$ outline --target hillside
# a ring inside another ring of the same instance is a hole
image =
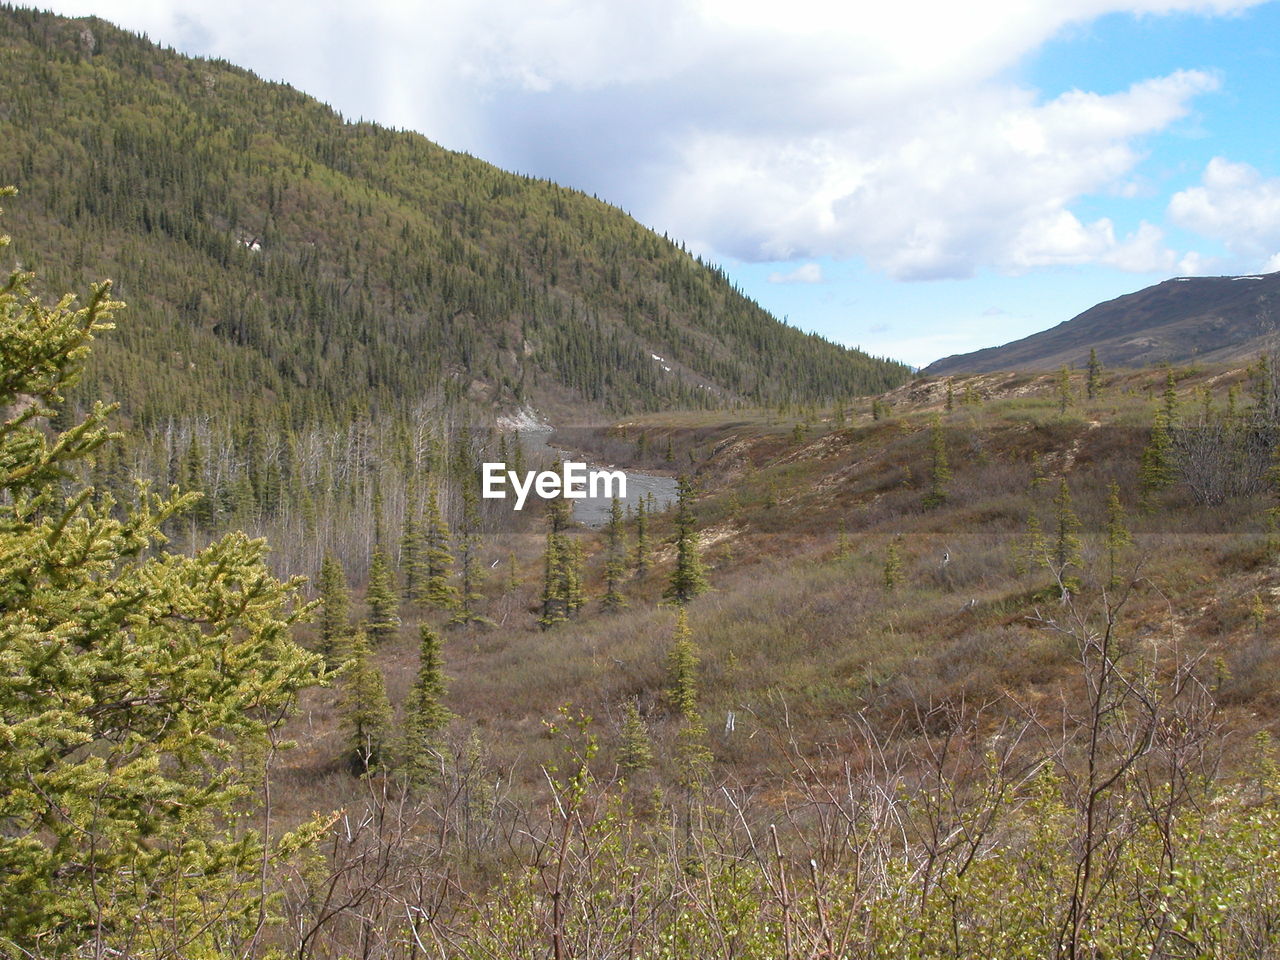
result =
[[[83,396],[119,399],[127,415],[145,426],[180,416],[242,417],[249,396],[256,416],[299,424],[348,419],[353,406],[370,413],[438,392],[488,408],[530,404],[561,414],[810,400],[878,391],[903,380],[906,370],[785,326],[734,289],[722,273],[603,202],[549,182],[506,173],[474,158],[444,150],[420,135],[347,120],[308,96],[225,63],[183,57],[96,19],[73,20],[0,6],[0,69],[11,81],[0,92],[0,181],[20,187],[6,215],[17,259],[53,289],[77,289],[106,275],[120,280],[116,291],[129,305],[118,336],[103,344],[83,384]]]
[[[922,371],[931,376],[1011,370],[1054,370],[1066,365],[1082,367],[1087,361],[1092,347],[1106,366],[1133,367],[1164,363],[1219,362],[1249,358],[1270,347],[1280,321],[1280,273],[1259,276],[1175,278],[1098,305],[1050,329],[1004,345],[937,360]]]

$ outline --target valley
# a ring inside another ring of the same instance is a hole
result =
[[[595,197],[444,149],[415,133],[348,119],[302,93],[224,62],[184,56],[102,21],[0,6],[0,65],[23,80],[0,93],[0,191],[4,204],[0,330],[0,956],[24,960],[345,960],[999,958],[1280,957],[1280,643],[1280,360],[1270,340],[1276,274],[1172,279],[1099,306],[1036,336],[912,369],[779,321],[737,288],[720,268]],[[627,496],[563,497],[565,460],[627,475]]]

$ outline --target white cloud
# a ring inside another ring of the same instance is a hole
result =
[[[1126,91],[1103,94],[1075,90],[1051,99],[1007,81],[1005,73],[1065,27],[1112,13],[1225,15],[1245,9],[1259,0],[926,0],[840,4],[821,0],[658,0],[625,5],[610,0],[368,0],[358,6],[336,0],[287,0],[265,6],[253,0],[52,0],[64,12],[95,12],[190,51],[225,57],[272,78],[284,78],[346,112],[416,129],[448,146],[592,191],[712,255],[756,260],[859,256],[893,277],[965,276],[984,267],[1016,272],[1047,264],[1100,262],[1135,270],[1172,260],[1154,226],[1120,239],[1107,219],[1083,223],[1071,209],[1085,195],[1131,191],[1144,137],[1167,129],[1218,81],[1194,70],[1136,82]]]
[[[1191,97],[1216,88],[1216,79],[1202,72],[1185,72],[1136,84],[1125,92],[1104,96],[1074,91],[1043,104],[1030,91],[988,85],[919,103],[870,129],[857,127],[786,142],[768,134],[701,134],[691,138],[667,196],[664,217],[743,259],[784,259],[819,256],[861,256],[889,274],[906,279],[967,276],[984,265],[1012,271],[1056,263],[1107,262],[1125,269],[1149,270],[1173,257],[1152,249],[1156,228],[1145,226],[1133,239],[1118,241],[1108,220],[1082,224],[1069,209],[1071,202],[1125,178],[1141,158],[1132,138],[1158,131],[1185,113]]]
[[[1174,195],[1168,204],[1168,217],[1177,225],[1205,236],[1222,241],[1231,252],[1244,262],[1243,270],[1262,268],[1267,271],[1280,270],[1280,196],[1280,178],[1265,178],[1252,166],[1215,156],[1202,174],[1201,185],[1189,188]]]
[[[818,284],[825,281],[820,264],[814,263],[806,263],[789,272],[772,272],[767,278],[769,283],[778,284]]]

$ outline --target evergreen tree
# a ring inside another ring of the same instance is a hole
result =
[[[944,409],[948,412],[954,411],[954,387],[953,378],[948,378],[946,383]]]
[[[697,704],[697,671],[699,660],[684,608],[680,608],[677,613],[673,642],[667,657],[668,677],[668,700],[675,712],[682,717],[688,718],[696,714]]]
[[[484,598],[478,589],[484,578],[484,571],[479,559],[480,527],[476,486],[469,473],[462,488],[463,512],[457,538],[459,574],[458,606],[449,621],[454,624],[464,625],[490,622],[476,610],[477,604]]]
[[[192,497],[161,497],[147,492],[118,505],[107,494],[96,504],[77,467],[118,440],[106,427],[110,411],[97,403],[57,434],[49,421],[76,383],[92,342],[118,306],[105,284],[93,288],[83,308],[67,297],[47,308],[31,292],[31,274],[16,273],[0,284],[0,660],[0,941],[9,955],[29,957],[142,956],[214,956],[252,936],[260,917],[271,923],[278,911],[260,885],[260,868],[319,828],[309,827],[294,838],[264,836],[250,829],[253,787],[263,776],[272,728],[283,721],[301,691],[314,684],[320,661],[294,645],[290,629],[310,612],[297,602],[299,582],[281,583],[269,574],[264,543],[233,533],[188,556],[164,552],[161,525],[192,505]],[[234,904],[234,910],[210,911],[209,904]],[[238,803],[248,816],[227,816]]]
[[[319,636],[319,651],[329,665],[336,665],[341,661],[343,644],[350,631],[350,598],[346,576],[342,566],[331,554],[325,553],[318,580],[320,611],[318,620]]]
[[[348,659],[343,669],[340,710],[347,743],[349,767],[354,775],[361,776],[368,774],[384,761],[391,728],[392,714],[382,673],[373,659],[367,633],[358,629],[350,641]]]
[[[602,605],[609,609],[617,609],[626,605],[626,600],[618,589],[625,574],[625,545],[623,541],[623,513],[620,498],[614,497],[611,504],[610,517],[606,530],[606,555],[604,571],[605,593],[601,599]]]
[[[566,538],[552,527],[548,530],[544,558],[544,585],[538,622],[544,630],[568,619],[569,611],[564,572],[568,559]]]
[[[708,732],[700,714],[696,712],[682,717],[676,738],[675,762],[677,783],[686,790],[686,805],[690,804],[693,792],[702,784],[709,772],[715,756],[707,745]],[[690,809],[685,816],[692,815]]]
[[[700,558],[692,506],[693,492],[692,482],[686,474],[677,479],[677,502],[674,543],[676,548],[676,563],[663,596],[679,604],[687,604],[696,596],[709,589]]]
[[[1047,563],[1047,545],[1039,518],[1033,513],[1027,517],[1027,527],[1015,560],[1015,572],[1020,576]]]
[[[1141,455],[1139,469],[1139,482],[1142,504],[1146,510],[1154,506],[1156,496],[1162,491],[1168,489],[1174,481],[1173,449],[1166,412],[1162,409],[1156,413],[1149,440]]]
[[[631,698],[625,703],[618,760],[618,765],[625,775],[652,767],[654,759],[652,742],[638,708],[635,698]]]
[[[425,623],[420,626],[421,643],[417,676],[406,703],[404,756],[411,776],[420,778],[430,767],[433,756],[440,748],[442,734],[454,716],[444,705],[443,701],[446,690],[440,637]]]
[[[1096,349],[1091,347],[1086,376],[1086,397],[1090,400],[1096,399],[1101,388],[1102,365],[1098,357]]]
[[[1106,532],[1107,552],[1108,588],[1113,589],[1121,585],[1124,579],[1120,573],[1120,558],[1124,550],[1133,544],[1133,539],[1125,524],[1124,512],[1121,504],[1119,485],[1113,480],[1109,485]]]
[[[1178,417],[1179,400],[1176,387],[1176,379],[1173,369],[1169,368],[1166,372],[1165,388],[1162,394],[1162,402],[1161,413],[1167,429],[1172,429],[1177,425]]]
[[[634,552],[634,561],[635,573],[637,577],[642,576],[647,572],[649,560],[650,546],[648,528],[648,518],[645,498],[641,497],[637,500],[636,511],[636,540]]]
[[[1080,541],[1076,533],[1080,525],[1078,518],[1074,512],[1069,488],[1066,478],[1061,477],[1058,492],[1053,501],[1055,509],[1055,530],[1051,556],[1052,571],[1064,589],[1076,592],[1079,588],[1079,579],[1074,572],[1080,568]]]
[[[883,570],[883,582],[886,590],[893,591],[902,582],[902,562],[900,550],[902,540],[901,535],[895,535],[888,545]]]
[[[679,718],[675,754],[677,781],[686,791],[686,804],[691,800],[692,792],[704,780],[714,756],[707,746],[707,731],[698,708],[698,690],[697,673],[699,659],[685,611],[682,607],[678,612],[672,647],[668,655],[668,701]]]
[[[370,638],[377,644],[397,636],[401,623],[399,613],[399,599],[395,591],[389,560],[380,548],[376,548],[373,554],[369,568],[366,600],[369,610],[367,630]]]
[[[437,609],[448,610],[455,608],[458,602],[457,590],[449,583],[451,569],[455,561],[450,551],[451,534],[440,505],[438,489],[434,482],[429,489],[426,509],[425,574],[423,601],[428,605]]]
[[[1059,411],[1060,415],[1065,414],[1068,408],[1073,404],[1073,394],[1071,380],[1071,369],[1064,364],[1059,374],[1057,388]]]
[[[583,560],[580,546],[569,538],[563,531],[556,529],[554,518],[549,516],[551,528],[548,532],[544,562],[544,585],[539,623],[545,629],[567,620],[585,604],[586,600],[583,590]]]
[[[934,417],[931,429],[931,451],[930,488],[923,501],[925,508],[934,508],[946,502],[946,484],[952,479],[946,450],[944,434],[940,418]]]
[[[852,551],[850,540],[848,534],[848,526],[846,518],[842,516],[838,519],[838,528],[837,539],[836,558],[841,560],[846,559],[850,556]]]
[[[564,575],[566,605],[571,616],[586,605],[587,599],[584,588],[584,574],[585,560],[581,542],[576,539],[569,539]]]
[[[426,545],[419,522],[417,488],[411,476],[406,493],[406,503],[403,518],[400,545],[400,570],[403,578],[405,599],[412,604],[419,604],[427,599],[428,566],[426,554]]]

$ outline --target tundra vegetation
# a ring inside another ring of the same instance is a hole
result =
[[[106,285],[48,304],[17,271],[0,291],[0,535],[4,560],[0,689],[0,942],[13,957],[1047,957],[1266,957],[1280,955],[1280,774],[1268,731],[1275,721],[1276,508],[1274,363],[1223,371],[1098,372],[1091,388],[1077,376],[985,376],[954,385],[924,380],[865,403],[787,411],[686,412],[626,420],[594,435],[597,451],[667,448],[684,473],[678,508],[641,517],[616,511],[606,531],[577,529],[560,500],[531,527],[484,523],[472,495],[454,533],[442,516],[429,469],[421,518],[392,535],[385,482],[369,485],[373,561],[365,569],[317,546],[318,610],[266,567],[264,542],[217,529],[218,513],[193,522],[198,495],[97,483],[120,437],[105,406],[67,416],[64,396],[117,308]],[[1160,483],[1140,483],[1154,462],[1159,447]],[[182,537],[190,521],[209,539]]]

